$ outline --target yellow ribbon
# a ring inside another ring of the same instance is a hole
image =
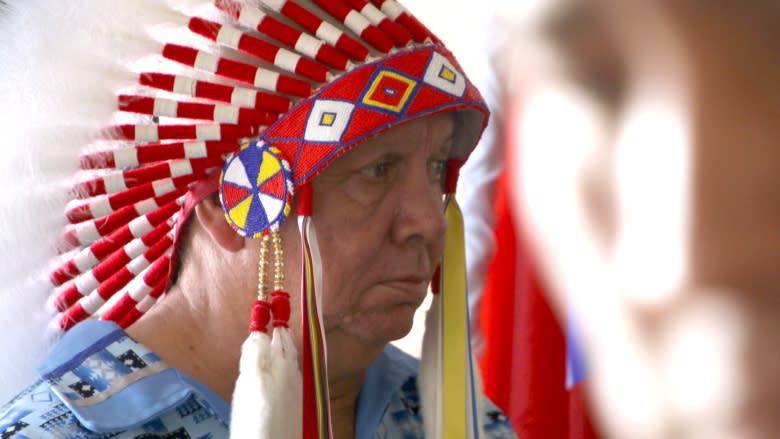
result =
[[[467,386],[471,383],[469,371],[467,300],[464,228],[462,213],[454,198],[450,197],[445,212],[447,223],[446,244],[441,268],[442,284],[442,366],[443,372],[442,385],[442,428],[443,438],[466,438],[472,436],[467,434],[468,417],[472,414],[467,405]]]

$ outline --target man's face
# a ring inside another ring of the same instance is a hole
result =
[[[414,313],[425,297],[430,279],[442,255],[445,229],[442,200],[442,181],[446,163],[452,144],[454,127],[451,115],[439,115],[404,124],[362,144],[336,160],[314,180],[313,217],[323,261],[323,303],[325,329],[330,334],[340,332],[368,344],[381,344],[402,337],[410,330]]]
[[[562,71],[542,74],[526,94],[518,123],[523,208],[550,278],[581,319],[589,346],[598,400],[608,419],[622,423],[615,437],[666,437],[661,432],[675,430],[683,437],[740,437],[735,432],[777,437],[778,422],[771,409],[780,406],[780,380],[776,379],[780,358],[776,349],[780,327],[780,219],[777,202],[780,191],[780,63],[770,54],[780,49],[774,20],[779,10],[774,2],[729,3],[598,0],[572,0],[565,3],[580,13],[554,32],[550,47],[564,59]]]

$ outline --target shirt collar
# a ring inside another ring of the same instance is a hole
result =
[[[369,367],[358,400],[356,419],[356,437],[364,438],[371,437],[378,427],[393,396],[410,377],[417,375],[419,360],[405,353],[392,345],[387,345],[380,355]]]
[[[39,376],[51,384],[51,390],[73,413],[84,427],[99,433],[126,430],[143,424],[157,417],[185,401],[189,396],[196,394],[207,402],[225,422],[229,422],[229,405],[206,387],[163,362],[158,356],[130,337],[113,322],[90,320],[77,325],[65,334],[38,370]]]
[[[201,383],[164,363],[158,356],[134,340],[113,322],[90,320],[77,325],[65,334],[38,370],[39,377],[51,383],[52,390],[74,414],[83,426],[98,433],[128,430],[158,417],[195,394],[204,399],[224,422],[229,423],[230,405]],[[358,400],[356,420],[356,437],[370,437],[378,426],[393,395],[406,380],[416,375],[419,361],[389,344],[368,369]]]

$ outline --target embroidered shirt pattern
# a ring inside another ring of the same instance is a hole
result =
[[[194,384],[192,379],[184,379],[182,373],[168,366],[157,356],[116,327],[106,328],[106,322],[93,322],[79,324],[89,326],[80,334],[99,332],[98,340],[87,344],[80,341],[65,351],[68,359],[43,373],[41,378],[0,409],[0,439],[184,439],[216,439],[229,437],[229,421],[225,402]],[[403,382],[395,391],[388,387],[389,403],[370,410],[379,422],[370,439],[424,439],[424,433],[416,378],[411,369],[405,370],[406,378],[395,382]],[[516,438],[507,418],[485,399],[485,432],[487,438]],[[176,389],[171,398],[166,399],[148,395],[149,390],[161,387]],[[386,367],[399,371],[396,360],[388,360]],[[106,425],[124,425],[124,428],[107,428]],[[156,404],[160,407],[147,407]]]
[[[423,419],[420,410],[420,399],[416,376],[409,378],[393,396],[382,420],[372,439],[424,439]],[[511,427],[507,417],[488,400],[484,399],[485,406],[484,427],[485,438],[494,439],[517,439],[516,435]]]

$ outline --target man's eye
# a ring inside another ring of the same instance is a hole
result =
[[[382,163],[373,164],[360,169],[359,172],[363,175],[375,179],[381,179],[386,178],[389,176],[393,166],[393,163],[389,162],[380,162]]]
[[[446,173],[447,161],[445,160],[433,160],[430,164],[431,179],[438,181],[443,181]]]

